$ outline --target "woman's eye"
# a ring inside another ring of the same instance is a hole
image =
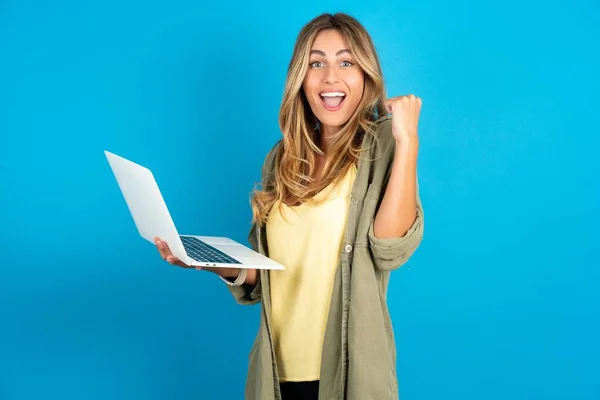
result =
[[[322,63],[318,61],[316,61],[309,64],[314,68],[318,68],[322,66]]]
[[[352,63],[348,61],[344,61],[343,63],[342,61],[342,66],[347,67],[349,67],[353,65]]]

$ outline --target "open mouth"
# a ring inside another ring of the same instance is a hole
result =
[[[345,99],[346,95],[344,92],[338,91],[329,91],[320,93],[321,100],[325,108],[330,111],[336,111],[340,109]]]

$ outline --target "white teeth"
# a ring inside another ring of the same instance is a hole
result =
[[[322,95],[320,96],[325,97],[345,97],[345,93],[341,92],[325,92],[320,94]]]

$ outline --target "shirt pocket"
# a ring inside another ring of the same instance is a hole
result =
[[[362,247],[368,247],[369,243],[368,236],[369,228],[376,215],[376,212],[380,203],[380,199],[382,188],[378,184],[371,183],[368,187],[360,209],[360,215],[358,221],[356,240],[356,244]]]

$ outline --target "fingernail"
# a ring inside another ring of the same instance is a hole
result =
[[[202,270],[202,268],[203,267],[199,266],[194,267],[197,269],[195,270]]]

